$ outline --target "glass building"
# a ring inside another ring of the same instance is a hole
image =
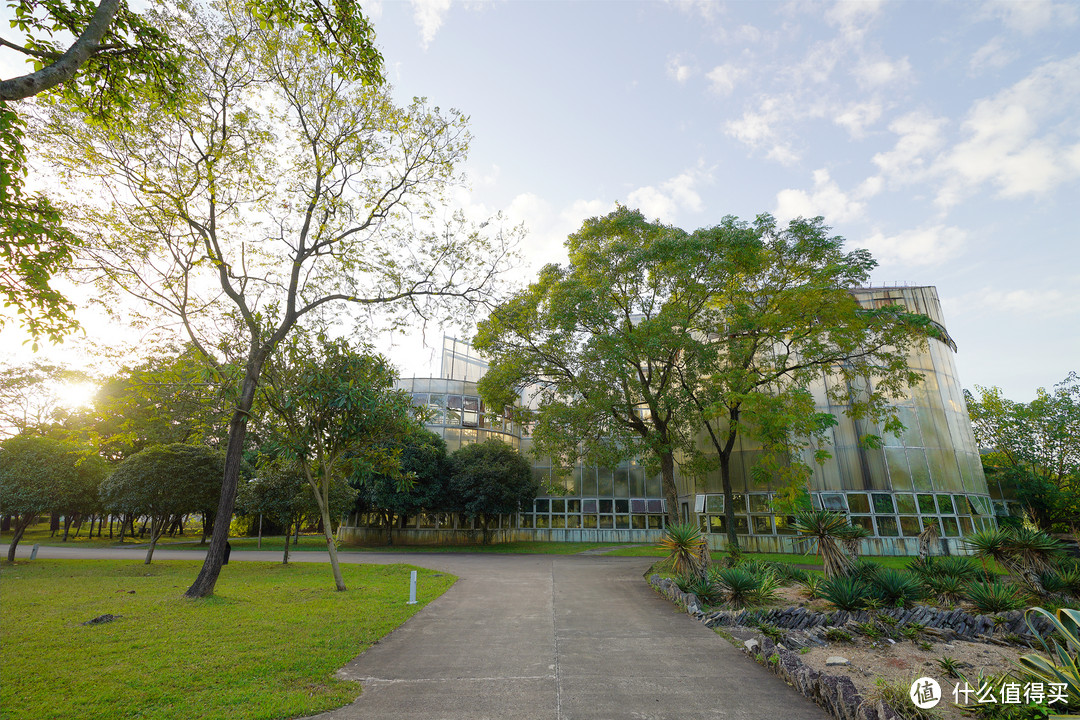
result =
[[[994,512],[953,359],[956,347],[946,330],[935,287],[896,287],[854,289],[853,294],[866,308],[896,304],[930,317],[941,333],[909,357],[910,366],[923,374],[925,380],[893,403],[906,430],[897,437],[865,422],[850,419],[827,399],[826,388],[836,379],[824,374],[812,388],[820,412],[831,412],[839,421],[829,432],[831,458],[822,465],[812,462],[811,499],[814,506],[842,512],[871,533],[861,550],[868,555],[902,555],[918,553],[917,534],[930,523],[936,525],[940,539],[936,552],[964,553],[962,537],[995,524]],[[584,465],[562,469],[534,460],[533,471],[543,487],[558,487],[561,492],[539,497],[526,512],[500,518],[494,540],[552,540],[618,542],[656,542],[665,524],[665,505],[658,475],[649,476],[636,461],[610,469]],[[414,404],[430,409],[429,428],[445,438],[450,453],[466,444],[496,437],[527,453],[530,439],[510,418],[509,409],[487,409],[475,388],[487,365],[466,342],[444,338],[441,378],[403,378],[398,386],[412,393]],[[732,458],[736,532],[744,549],[796,553],[805,550],[787,515],[772,512],[772,488],[751,480],[751,469],[761,450],[741,436]],[[718,469],[704,477],[676,476],[681,516],[699,522],[712,548],[721,549],[726,542],[724,502]],[[399,519],[399,537],[405,543],[468,542],[475,532],[467,518],[424,517]],[[365,519],[354,515],[342,530],[342,539],[363,539]],[[881,435],[882,448],[864,448],[856,439],[867,434]]]

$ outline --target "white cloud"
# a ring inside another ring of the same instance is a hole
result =
[[[911,65],[908,59],[904,57],[896,61],[891,61],[886,58],[871,60],[867,58],[861,58],[853,68],[852,73],[860,87],[867,89],[876,89],[888,85],[908,81],[912,73]]]
[[[883,108],[880,102],[876,101],[851,103],[842,109],[832,118],[834,123],[846,129],[851,137],[857,139],[863,137],[865,129],[875,123],[881,117]]]
[[[747,72],[746,68],[740,68],[730,64],[726,64],[717,66],[708,72],[706,76],[710,83],[710,89],[715,93],[722,96],[730,95],[739,81],[746,76]]]
[[[800,216],[807,217],[823,216],[829,224],[855,219],[862,214],[865,205],[843,192],[825,169],[820,169],[813,172],[814,187],[811,192],[793,189],[782,190],[777,195],[777,206],[774,214],[780,222],[784,222]]]
[[[682,55],[673,55],[668,58],[666,67],[668,75],[680,84],[685,84],[694,72],[693,68],[684,63]]]
[[[941,148],[944,143],[943,131],[948,122],[945,118],[935,117],[924,111],[916,111],[898,118],[889,125],[889,130],[899,136],[893,150],[873,155],[872,161],[878,168],[884,179],[902,183],[914,181],[922,178],[933,158],[927,157]]]
[[[1080,140],[1075,123],[1076,114],[1080,107],[1080,54],[1067,59],[1045,64],[1019,82],[994,96],[977,101],[969,112],[962,128],[967,138],[941,157],[935,168],[946,177],[936,201],[946,207],[953,205],[984,184],[994,184],[1003,198],[1046,193],[1064,182],[1080,177]]]
[[[451,4],[451,0],[410,0],[413,9],[414,20],[421,33],[421,44],[424,49],[428,48],[442,24],[443,19]]]
[[[1018,54],[1013,50],[1006,49],[1003,39],[999,37],[994,37],[975,52],[969,62],[969,67],[972,74],[979,74],[987,70],[1003,68],[1017,58]]]
[[[1056,27],[1075,25],[1080,14],[1074,2],[1054,2],[1050,0],[992,0],[983,5],[983,15],[1000,19],[1006,28],[1027,36],[1033,35],[1043,30]]]
[[[1035,314],[1041,318],[1080,314],[1080,280],[1080,276],[1070,277],[1048,279],[1047,284],[1052,286],[1033,289],[1019,289],[1007,290],[997,287],[988,286],[960,296],[955,303],[959,308],[969,311],[975,310],[996,315],[1008,314],[1027,318]]]
[[[658,187],[650,186],[641,187],[631,192],[627,198],[628,206],[639,208],[649,219],[658,219],[664,222],[672,222],[676,214],[681,210],[688,210],[692,212],[700,212],[703,208],[702,200],[695,187],[702,177],[701,172],[692,170],[683,173],[665,182]]]
[[[962,253],[967,242],[967,232],[959,228],[941,225],[919,228],[887,237],[879,230],[859,244],[870,250],[874,257],[882,264],[896,264],[909,266],[932,265],[939,264],[958,256]]]
[[[882,0],[840,0],[827,11],[825,17],[829,24],[839,28],[844,36],[851,41],[855,41],[862,36],[879,14],[883,5]]]

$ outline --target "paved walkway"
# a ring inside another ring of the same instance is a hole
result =
[[[641,578],[652,559],[594,556],[460,554],[341,553],[344,562],[407,563],[448,571],[461,578],[449,591],[338,672],[341,677],[361,681],[364,693],[354,704],[316,716],[320,720],[510,720],[669,719],[825,720],[827,715],[780,680],[746,658],[728,642],[656,595]],[[139,551],[82,551],[42,547],[38,557],[144,557]],[[280,552],[233,552],[233,560],[280,560]],[[327,562],[326,553],[296,552],[290,559],[300,562]],[[195,552],[158,550],[154,558],[197,558]]]

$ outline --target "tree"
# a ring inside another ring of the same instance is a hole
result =
[[[157,542],[172,522],[189,513],[205,512],[216,503],[223,469],[223,458],[219,453],[205,446],[175,443],[167,445],[149,447],[124,460],[101,485],[101,500],[111,512],[146,516],[151,519],[151,538],[144,564],[150,564]]]
[[[964,394],[975,437],[980,446],[995,450],[982,458],[989,479],[996,478],[1026,507],[1034,522],[1048,532],[1056,522],[1067,525],[1075,531],[1077,527],[1076,510],[1080,503],[1080,376],[1072,371],[1063,381],[1055,385],[1052,393],[1040,387],[1036,392],[1036,398],[1029,403],[1016,402],[1004,397],[1000,388],[975,386],[980,398],[965,389]]]
[[[461,318],[469,304],[487,297],[493,279],[506,262],[506,236],[488,239],[457,214],[448,220],[437,209],[445,185],[455,179],[455,164],[465,156],[468,137],[461,114],[432,109],[419,99],[406,109],[394,106],[387,89],[361,85],[339,71],[339,59],[331,50],[299,32],[269,26],[233,1],[162,17],[161,26],[180,44],[189,91],[173,111],[135,110],[122,128],[83,124],[77,112],[62,105],[52,114],[42,136],[56,162],[77,176],[94,179],[105,202],[90,201],[76,213],[86,244],[81,252],[109,288],[119,288],[140,300],[151,323],[170,315],[217,374],[233,405],[220,503],[206,560],[187,597],[211,595],[222,563],[249,417],[265,363],[301,319],[323,315],[348,318],[347,306],[360,310],[369,325],[378,309],[400,311],[391,322],[402,322],[407,313],[429,316],[454,309]]]
[[[208,371],[197,350],[190,345],[146,360],[133,369],[123,371],[105,381],[95,400],[90,423],[104,454],[116,463],[150,445],[180,443],[202,443],[215,446],[225,444],[228,420],[228,403],[220,383],[213,373]]]
[[[84,447],[50,438],[31,435],[20,435],[0,442],[0,503],[5,514],[16,516],[12,528],[13,535],[8,551],[8,562],[14,562],[16,548],[27,528],[36,521],[40,514],[61,509],[83,494],[84,485],[92,479],[92,452]],[[80,477],[80,466],[84,461],[89,463]]]
[[[491,516],[521,512],[523,508],[530,507],[539,492],[539,484],[533,479],[530,463],[511,446],[497,439],[490,439],[483,443],[474,443],[463,447],[451,454],[451,476],[450,487],[455,509],[468,515],[481,518],[483,531],[483,543],[489,543],[489,521]]]
[[[412,428],[414,412],[408,393],[393,390],[395,373],[384,357],[358,351],[345,340],[331,340],[321,335],[313,339],[298,333],[285,341],[278,355],[270,361],[260,395],[262,402],[274,416],[275,431],[271,448],[283,462],[291,463],[301,471],[318,505],[337,590],[346,590],[339,566],[331,516],[331,489],[356,473],[360,465],[373,473],[400,476],[400,450],[391,443],[404,436]]]
[[[729,273],[708,245],[678,229],[646,221],[641,212],[621,207],[607,216],[588,220],[567,241],[569,266],[545,266],[538,280],[492,311],[490,317],[479,324],[473,346],[492,360],[479,388],[490,406],[510,405],[521,391],[533,393],[535,406],[526,419],[535,419],[534,452],[570,467],[581,457],[611,467],[620,460],[639,456],[660,470],[669,522],[677,523],[677,491],[674,480],[675,452],[680,449],[690,453],[687,405],[677,371],[698,315],[707,309],[707,294],[695,291],[714,274],[725,278]]]
[[[47,92],[64,99],[93,122],[118,124],[136,107],[173,107],[186,92],[182,43],[156,25],[160,15],[133,13],[125,0],[102,0],[96,5],[90,0],[15,0],[12,27],[23,34],[23,45],[0,37],[0,47],[23,54],[34,71],[18,77],[0,80],[0,209],[0,288],[7,306],[14,306],[35,345],[43,336],[60,343],[64,335],[77,328],[73,304],[50,285],[51,277],[68,268],[81,239],[64,226],[62,212],[43,194],[27,195],[22,184],[26,173],[25,120],[7,103]],[[335,69],[344,77],[379,85],[382,81],[382,58],[374,44],[374,31],[354,0],[335,0],[330,6],[319,0],[253,0],[247,4],[263,27],[300,30],[335,56]],[[72,45],[63,51],[54,38],[59,34],[76,37]]]
[[[366,472],[352,480],[361,493],[361,500],[365,506],[382,511],[387,531],[387,545],[393,545],[393,517],[413,515],[425,510],[430,512],[442,510],[449,506],[448,490],[449,462],[445,441],[438,435],[419,426],[408,430],[404,437],[392,444],[400,454],[400,468],[390,473]],[[403,475],[408,481],[402,482]]]
[[[826,460],[825,431],[837,421],[830,414],[818,412],[808,387],[828,376],[827,393],[832,402],[856,420],[882,424],[887,433],[902,429],[889,401],[923,379],[908,367],[907,354],[936,332],[929,318],[910,313],[901,307],[861,308],[850,289],[864,285],[876,263],[865,249],[843,253],[843,238],[829,235],[822,218],[796,219],[783,228],[767,213],[750,224],[729,216],[720,225],[700,232],[716,239],[717,251],[730,257],[733,269],[728,281],[714,284],[709,293],[710,313],[703,313],[679,371],[683,388],[717,455],[725,499],[725,513],[729,546],[739,547],[735,530],[730,461],[740,432],[763,446],[764,459],[754,470],[755,479],[780,481],[782,501],[795,510],[808,485],[809,467],[802,458],[809,448],[818,462]],[[859,441],[872,445],[880,444],[880,438],[865,432]]]
[[[84,373],[48,363],[35,360],[25,364],[6,368],[0,375],[0,433],[13,435],[44,432],[50,423],[56,420],[60,405],[60,386],[65,383],[86,381],[89,377]]]

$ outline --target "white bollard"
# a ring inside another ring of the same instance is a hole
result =
[[[33,544],[32,551],[30,556],[30,560],[35,560],[37,556],[40,546],[39,544]]]
[[[417,604],[416,596],[417,582],[417,571],[413,570],[415,571],[411,571],[410,582],[410,598],[407,604]]]

